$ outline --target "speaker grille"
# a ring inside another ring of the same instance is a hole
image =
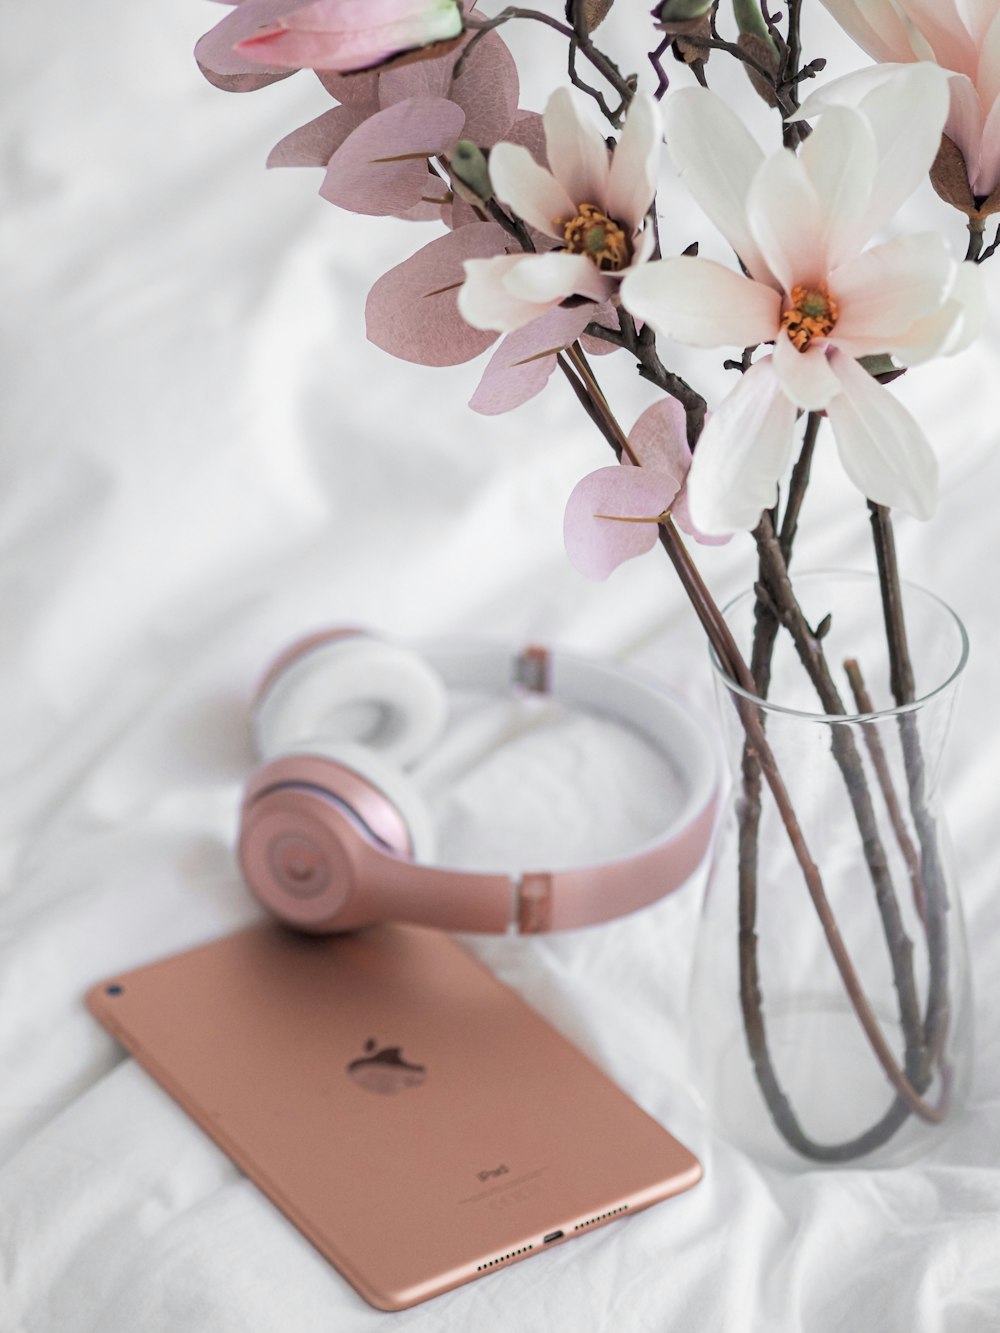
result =
[[[477,1266],[477,1272],[487,1271],[501,1264],[506,1261],[519,1256],[533,1250],[533,1244],[529,1244],[506,1253]]]
[[[628,1203],[622,1205],[574,1225],[574,1231],[579,1231],[622,1213],[628,1210]]]

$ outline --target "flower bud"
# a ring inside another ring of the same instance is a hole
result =
[[[714,0],[664,0],[653,12],[658,24],[667,27],[700,18],[709,14],[713,7]]]
[[[453,176],[463,185],[472,197],[467,201],[486,203],[492,198],[493,194],[486,157],[482,150],[472,141],[464,139],[458,141],[450,157],[450,165]]]

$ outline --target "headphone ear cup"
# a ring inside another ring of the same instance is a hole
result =
[[[396,808],[409,834],[413,861],[433,864],[436,853],[436,830],[429,810],[423,798],[408,776],[381,755],[359,745],[332,742],[322,739],[296,747],[291,753],[326,759],[351,770],[373,786]],[[335,780],[331,774],[330,792],[337,796]]]
[[[437,741],[445,729],[448,709],[446,687],[437,672],[411,650],[354,632],[327,638],[316,636],[304,641],[301,652],[284,653],[267,676],[253,708],[253,730],[258,752],[265,759],[310,745],[317,736],[325,742],[358,744],[401,769],[413,763]]]

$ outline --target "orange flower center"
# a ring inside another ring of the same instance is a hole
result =
[[[631,258],[631,248],[628,237],[622,227],[593,204],[583,203],[578,205],[577,215],[571,220],[559,223],[563,226],[566,252],[577,254],[584,254],[602,271],[619,271],[627,267]]]
[[[805,352],[814,338],[828,335],[833,329],[839,316],[839,309],[837,303],[824,286],[814,288],[796,284],[791,291],[791,307],[783,312],[781,323],[789,338],[798,351]]]

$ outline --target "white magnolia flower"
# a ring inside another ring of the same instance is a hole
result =
[[[925,177],[935,155],[948,108],[947,76],[934,65],[920,63],[887,74],[857,107],[828,105],[798,156],[786,149],[767,157],[723,100],[703,88],[674,93],[664,106],[668,145],[684,181],[740,257],[745,274],[705,259],[682,257],[653,262],[626,277],[620,297],[630,311],[665,335],[699,347],[774,345],[770,354],[756,361],[710,419],[698,444],[689,478],[690,513],[695,526],[711,535],[753,526],[776,499],[778,481],[790,460],[797,410],[827,410],[844,470],[867,497],[926,519],[932,513],[937,493],[937,461],[920,427],[892,394],[856,363],[861,356],[889,353],[903,367],[962,349],[978,332],[985,314],[980,275],[973,265],[959,264],[937,232],[906,236],[863,248]]]
[[[589,103],[573,89],[560,88],[550,98],[543,116],[549,170],[538,164],[525,146],[500,142],[489,154],[489,172],[495,195],[530,227],[559,243],[558,248],[535,254],[522,253],[465,261],[466,279],[457,299],[462,317],[475,328],[508,332],[519,328],[570,297],[581,297],[599,305],[615,294],[621,278],[649,258],[655,239],[645,221],[655,193],[662,132],[658,104],[645,93],[634,96],[617,148],[610,153],[600,130],[589,113]]]

